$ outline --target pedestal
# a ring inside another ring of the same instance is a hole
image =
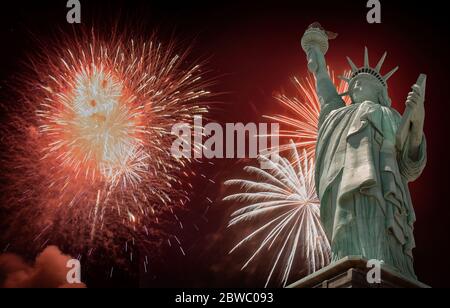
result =
[[[289,286],[288,288],[430,288],[430,287],[417,281],[407,278],[386,266],[384,264],[381,268],[381,283],[369,283],[367,279],[367,274],[372,269],[367,267],[368,262],[369,261],[361,257],[356,256],[352,257],[348,257],[337,262],[335,262],[313,274]]]

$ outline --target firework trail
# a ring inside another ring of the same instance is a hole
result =
[[[230,253],[256,242],[259,244],[242,268],[242,271],[258,258],[260,263],[267,263],[266,259],[270,254],[272,262],[266,283],[266,288],[274,277],[278,275],[283,286],[293,279],[299,279],[301,275],[309,274],[327,265],[330,260],[330,247],[320,221],[320,203],[316,194],[314,178],[314,159],[308,157],[306,151],[299,155],[297,145],[292,142],[290,146],[292,156],[291,160],[281,157],[276,164],[262,155],[259,159],[273,165],[273,169],[268,171],[249,166],[244,169],[248,175],[252,175],[252,180],[239,179],[227,181],[226,185],[238,187],[241,192],[228,196],[223,200],[245,205],[233,214],[229,226],[242,225],[252,223],[252,232],[246,236],[232,249]]]
[[[295,89],[295,94],[291,96],[287,94],[282,93],[275,95],[276,101],[289,113],[286,115],[276,115],[266,116],[264,117],[285,126],[280,131],[278,136],[289,140],[293,139],[298,149],[305,149],[308,157],[314,157],[317,139],[320,108],[320,102],[316,92],[314,76],[310,75],[303,80],[299,80],[296,76],[292,79],[292,83]],[[338,93],[343,93],[347,92],[348,84],[342,80],[338,82],[333,71],[329,71],[331,78],[337,89]],[[290,142],[279,146],[278,150],[282,152],[291,150]],[[345,104],[350,104],[350,97],[344,97]],[[343,76],[346,77],[350,76],[351,72],[347,70]]]
[[[8,105],[8,124],[2,127],[3,145],[8,150],[1,158],[7,187],[5,209],[11,219],[8,237],[18,238],[18,233],[28,233],[27,239],[37,246],[57,241],[64,243],[73,249],[98,246],[111,247],[118,241],[133,243],[137,241],[161,243],[161,232],[153,226],[163,225],[168,216],[177,217],[173,209],[186,206],[192,188],[188,179],[194,176],[189,159],[175,159],[169,151],[174,140],[171,131],[175,123],[192,123],[193,115],[205,115],[209,111],[205,101],[210,95],[200,65],[188,63],[188,50],[180,52],[174,43],[160,44],[153,38],[148,40],[124,34],[99,35],[94,30],[90,33],[77,34],[74,39],[66,38],[53,44],[47,44],[38,54],[32,55],[30,72],[22,77],[19,90],[24,102]]]

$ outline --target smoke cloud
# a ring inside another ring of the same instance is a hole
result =
[[[65,255],[56,246],[49,246],[41,253],[36,258],[34,264],[31,265],[24,261],[23,258],[17,255],[8,253],[0,255],[0,287],[5,288],[86,288],[86,284],[69,284],[67,281],[67,274],[70,269],[66,267],[69,260],[73,259],[72,257]]]

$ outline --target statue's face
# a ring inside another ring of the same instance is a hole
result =
[[[360,75],[357,79],[351,86],[350,91],[352,102],[356,104],[358,103],[362,103],[366,101],[370,101],[374,103],[380,103],[380,99],[383,89],[383,87],[380,82],[370,76]]]

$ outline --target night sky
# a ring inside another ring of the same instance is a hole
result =
[[[450,265],[448,261],[450,250],[450,209],[448,205],[449,185],[448,116],[450,112],[448,96],[450,55],[448,25],[448,16],[439,16],[444,10],[440,1],[428,1],[426,6],[414,6],[405,1],[382,1],[382,24],[371,25],[366,22],[366,1],[326,1],[318,0],[306,5],[299,1],[103,1],[82,1],[82,26],[67,25],[65,0],[46,1],[15,2],[3,3],[1,8],[0,95],[2,102],[14,103],[9,85],[23,68],[24,62],[37,46],[36,38],[43,43],[59,32],[70,33],[73,27],[97,27],[107,33],[108,25],[114,24],[150,33],[155,32],[161,41],[174,39],[182,46],[191,46],[191,58],[206,60],[207,75],[215,81],[212,89],[219,104],[210,117],[216,122],[263,122],[262,115],[276,112],[278,106],[273,98],[275,92],[289,87],[291,76],[303,76],[307,73],[305,56],[300,46],[300,38],[309,24],[316,21],[340,35],[331,44],[327,59],[337,73],[348,68],[344,56],[349,56],[358,64],[362,64],[364,45],[369,48],[372,62],[378,61],[384,51],[388,51],[385,70],[400,65],[400,71],[389,80],[389,92],[395,108],[403,113],[405,97],[421,72],[428,74],[425,129],[428,145],[428,165],[420,179],[410,187],[417,218],[415,227],[416,247],[414,251],[416,273],[421,281],[434,287],[449,287]],[[223,181],[242,173],[243,162],[235,160],[214,160],[214,166],[207,164],[198,167],[217,184],[194,178],[193,198],[186,210],[178,213],[187,226],[183,232],[178,231],[186,251],[186,256],[168,246],[161,250],[160,258],[152,264],[151,274],[143,274],[138,265],[135,272],[118,272],[110,279],[108,274],[113,260],[103,260],[84,267],[83,279],[89,287],[111,286],[120,287],[148,286],[155,287],[264,287],[268,264],[261,264],[245,272],[239,272],[247,254],[228,256],[228,252],[239,237],[239,230],[226,230],[226,224],[233,207],[220,201],[224,195]],[[14,247],[14,239],[9,239],[11,253],[26,254],[26,247]],[[6,228],[4,214],[0,209],[0,231]],[[0,252],[6,243],[0,243]],[[206,198],[213,200],[212,207]]]

